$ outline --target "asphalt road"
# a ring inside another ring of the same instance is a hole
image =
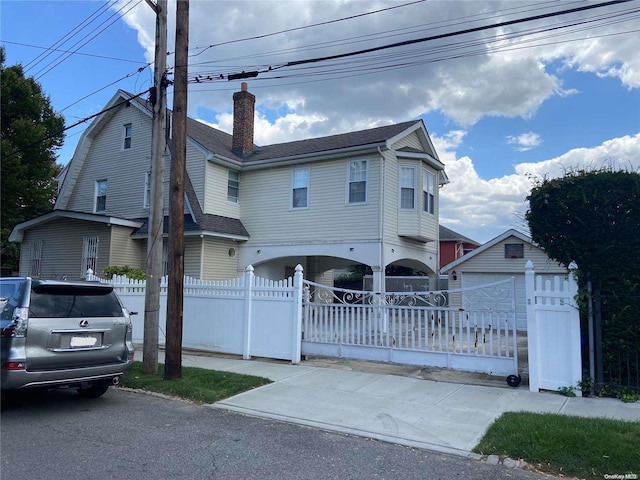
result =
[[[1,453],[0,477],[5,480],[75,480],[124,478],[138,480],[180,479],[328,479],[474,479],[481,480],[504,479],[541,479],[547,477],[531,472],[490,465],[477,461],[284,423],[232,413],[179,401],[111,388],[102,398],[93,400],[81,399],[73,392],[55,392],[24,396],[3,404],[0,427]]]

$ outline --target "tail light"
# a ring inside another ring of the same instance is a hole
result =
[[[28,320],[28,308],[16,308],[14,311],[12,322],[6,327],[2,329],[1,334],[2,337],[25,337],[27,332]]]
[[[133,329],[133,327],[131,317],[132,314],[136,314],[136,312],[131,312],[131,313],[125,308],[123,308],[122,311],[125,318],[126,324],[126,332],[128,333],[132,333]]]

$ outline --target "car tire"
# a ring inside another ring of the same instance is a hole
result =
[[[110,386],[106,384],[100,384],[87,388],[79,389],[78,392],[79,395],[84,398],[97,398],[101,396],[106,393]]]

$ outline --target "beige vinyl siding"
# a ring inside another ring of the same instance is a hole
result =
[[[98,237],[98,247],[97,270],[96,274],[101,275],[109,263],[109,258],[111,233],[108,225],[72,219],[59,219],[33,228],[25,232],[24,240],[21,245],[21,260],[26,260],[25,264],[21,261],[20,270],[21,275],[28,275],[29,265],[29,250],[31,241],[43,240],[41,268],[41,278],[60,279],[65,277],[69,280],[77,280],[82,278],[81,273],[84,237]]]
[[[292,168],[277,168],[266,170],[243,172],[241,180],[241,203],[242,220],[253,239],[260,239],[261,243],[270,242],[279,243],[308,242],[312,243],[358,239],[379,239],[379,208],[380,162],[376,155],[362,158],[368,160],[367,195],[367,204],[347,205],[347,159],[312,163],[297,166],[310,168],[308,208],[291,209],[291,182]]]
[[[206,172],[205,170],[207,162],[203,151],[190,141],[187,141],[187,157],[186,170],[193,187],[201,207],[205,204],[206,176]]]
[[[536,273],[565,274],[566,270],[565,268],[549,258],[543,250],[526,242],[516,237],[510,237],[460,264],[455,270],[459,272],[480,273],[524,273],[526,263],[529,259],[533,262]],[[507,243],[524,244],[524,258],[512,259],[508,258],[504,258],[504,245]]]
[[[109,265],[115,265],[122,266],[126,265],[136,268],[146,269],[146,241],[139,240],[135,241],[131,239],[131,235],[132,229],[128,227],[123,227],[115,225],[111,227],[111,247]]]
[[[211,162],[207,162],[206,167],[206,196],[204,206],[204,213],[219,215],[232,218],[239,218],[240,213],[240,209],[239,205],[247,195],[243,188],[244,173],[240,173],[239,201],[238,205],[227,201],[228,185],[228,175],[229,169]]]
[[[416,131],[415,131],[408,135],[407,135],[391,146],[392,150],[398,150],[405,147],[408,147],[427,151],[427,145],[423,145],[421,141],[420,137]]]
[[[238,268],[238,244],[233,241],[209,237],[203,238],[203,258],[202,279],[209,280],[225,280],[239,277]],[[230,257],[229,253],[230,248],[235,250],[235,255]]]
[[[96,136],[90,147],[66,209],[83,212],[94,212],[95,181],[107,179],[106,215],[128,218],[144,217],[148,215],[148,209],[144,209],[145,174],[150,168],[151,136],[151,119],[137,108],[124,106],[119,108],[99,132],[93,132]],[[123,150],[124,124],[132,124],[132,141],[130,149]]]
[[[187,276],[197,278],[201,278],[202,242],[204,241],[199,237],[185,237],[184,242],[184,275]]]

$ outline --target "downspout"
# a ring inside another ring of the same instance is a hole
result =
[[[386,293],[386,282],[384,256],[384,236],[385,232],[384,228],[385,222],[385,211],[384,207],[385,203],[385,158],[380,145],[377,148],[381,158],[380,181],[380,248],[380,256],[379,260],[381,269],[381,291]]]

